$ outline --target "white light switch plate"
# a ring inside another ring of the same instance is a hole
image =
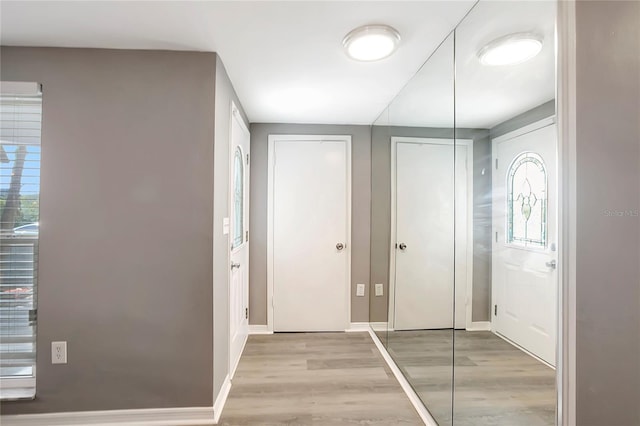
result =
[[[383,284],[379,283],[376,283],[375,286],[375,296],[382,296],[383,294]]]
[[[364,296],[365,294],[365,284],[357,284],[356,292],[356,296]]]
[[[230,231],[230,219],[228,218],[223,218],[223,235],[228,235]]]

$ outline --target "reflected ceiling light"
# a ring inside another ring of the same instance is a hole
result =
[[[541,36],[531,33],[515,33],[497,39],[492,41],[483,47],[477,54],[480,61],[483,65],[494,66],[513,65],[525,62],[533,58],[542,50],[543,40]]]
[[[359,61],[375,61],[383,59],[391,55],[397,47],[401,39],[399,32],[390,26],[384,25],[366,25],[355,29],[346,35],[343,40],[343,45],[348,56]]]

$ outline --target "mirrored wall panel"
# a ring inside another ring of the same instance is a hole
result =
[[[456,254],[471,250],[472,275],[456,274],[456,289],[463,287],[470,298],[465,306],[468,319],[463,327],[456,326],[455,342],[454,425],[552,426],[556,421],[556,346],[558,322],[557,229],[557,132],[555,122],[555,2],[490,2],[480,1],[456,30],[456,142],[458,146],[473,145],[473,162],[467,166],[472,177],[473,209],[467,213],[473,232],[472,245],[456,245]],[[455,208],[461,215],[465,204],[459,203]]]
[[[380,340],[433,419],[431,424],[475,426],[550,426],[556,424],[556,374],[559,283],[557,273],[557,132],[555,122],[555,41],[556,1],[502,2],[480,0],[435,52],[425,52],[426,62],[372,125],[372,198],[370,322]]]
[[[455,259],[454,232],[458,218],[455,213],[456,147],[454,137],[454,39],[453,32],[429,58],[415,76],[395,98],[372,131],[372,200],[372,283],[382,283],[388,297],[386,304],[372,296],[372,313],[379,315],[371,321],[381,321],[385,330],[383,340],[389,353],[419,397],[428,403],[428,410],[439,424],[452,424],[453,355],[453,324],[464,320],[463,316],[455,316],[455,298],[464,298],[464,294],[456,294],[454,285],[455,269],[467,267]]]

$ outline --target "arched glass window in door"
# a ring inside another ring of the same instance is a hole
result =
[[[543,159],[538,154],[531,152],[524,152],[516,157],[512,163],[507,174],[507,243],[532,248],[545,248],[547,243],[547,174]]]
[[[238,247],[243,244],[244,224],[244,167],[242,151],[240,147],[237,146],[234,157],[234,170],[233,193],[233,231],[232,248]]]

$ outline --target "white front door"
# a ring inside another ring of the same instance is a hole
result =
[[[308,136],[272,136],[269,140],[269,261],[268,270],[272,292],[272,325],[274,331],[343,331],[348,327],[350,274],[350,137]]]
[[[550,364],[555,366],[558,279],[555,264],[557,257],[557,220],[556,125],[547,123],[546,127],[525,129],[514,137],[501,138],[493,142],[494,163],[493,186],[494,237],[493,248],[493,292],[494,302],[493,319],[495,331]]]
[[[230,325],[230,376],[232,377],[241,355],[248,333],[248,293],[249,271],[249,244],[248,240],[249,208],[249,169],[250,135],[236,107],[232,104],[232,113],[230,155],[231,159],[230,170],[230,224],[229,235],[231,252],[229,301]]]
[[[393,316],[393,326],[395,330],[452,328],[454,324],[454,303],[455,299],[455,328],[465,328],[466,313],[467,271],[470,267],[469,231],[472,184],[466,166],[472,165],[471,146],[467,141],[457,141],[456,146],[454,182],[454,140],[440,139],[392,138],[394,176],[392,226],[393,241],[392,254]]]

